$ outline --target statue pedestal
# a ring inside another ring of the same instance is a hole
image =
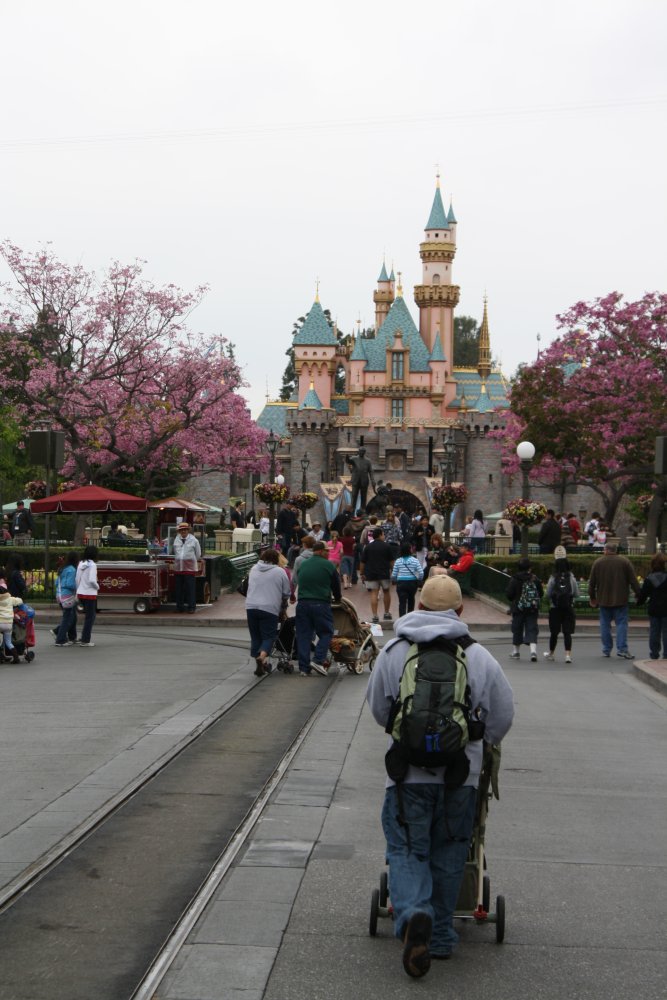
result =
[[[232,547],[232,529],[214,529],[215,543],[215,551],[231,551]]]
[[[509,556],[511,551],[512,543],[512,536],[499,536],[494,536],[494,554],[501,556]]]

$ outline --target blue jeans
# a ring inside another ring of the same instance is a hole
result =
[[[311,646],[314,633],[319,637],[315,650],[314,657],[317,663],[324,664],[334,632],[333,615],[330,603],[325,601],[307,600],[297,601],[296,612],[296,634],[299,668],[301,672],[310,673],[311,669]]]
[[[430,950],[435,954],[449,954],[458,940],[453,921],[474,823],[477,790],[472,785],[446,791],[444,783],[430,784],[402,784],[402,794],[405,820],[409,827],[410,846],[408,850],[406,830],[398,822],[398,800],[396,787],[387,788],[382,813],[382,823],[387,845],[386,855],[389,866],[389,892],[394,911],[395,935],[402,940],[407,922],[416,912],[427,913],[434,922]]]
[[[246,614],[251,641],[250,653],[253,658],[257,658],[262,650],[270,655],[278,633],[278,615],[259,609],[247,609]]]
[[[72,607],[66,608],[62,608],[62,618],[60,623],[55,641],[59,644],[64,644],[67,640],[76,641],[77,609],[76,603]]]
[[[341,559],[340,572],[342,576],[347,576],[351,579],[353,577],[355,566],[355,560],[354,556],[343,555]]]
[[[194,611],[196,607],[196,600],[195,595],[196,591],[195,578],[194,574],[182,573],[175,573],[175,595],[177,611],[183,611],[185,605],[188,611]]]
[[[649,642],[650,658],[655,659],[660,658],[660,648],[662,642],[662,654],[663,658],[667,658],[667,616],[661,616],[649,615]]]
[[[603,653],[606,655],[610,654],[613,647],[611,624],[615,620],[616,628],[616,643],[618,652],[628,652],[627,642],[628,622],[628,605],[612,607],[599,606],[599,620]]]
[[[81,598],[81,603],[84,608],[84,623],[81,634],[81,643],[88,643],[91,639],[92,630],[96,617],[96,598],[89,599],[85,598]]]

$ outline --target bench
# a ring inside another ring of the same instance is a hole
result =
[[[231,591],[235,590],[247,574],[252,567],[258,560],[258,553],[256,551],[246,553],[230,558],[221,559],[220,576],[221,585]]]

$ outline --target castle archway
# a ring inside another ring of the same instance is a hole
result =
[[[397,479],[393,478],[384,485],[391,485],[391,489],[388,496],[388,502],[391,506],[399,504],[408,514],[413,514],[418,507],[422,507],[427,511],[429,508],[424,487],[418,478],[416,481],[411,480]]]

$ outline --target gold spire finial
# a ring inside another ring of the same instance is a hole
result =
[[[440,189],[440,172],[439,163],[436,163],[436,187]]]
[[[320,299],[319,298],[319,289],[320,281],[319,276],[316,280],[316,290],[315,301],[319,303]]]
[[[490,375],[491,367],[490,336],[488,318],[488,311],[487,307],[488,299],[485,290],[484,297],[483,317],[479,335],[478,360],[478,372],[481,379],[484,380]]]
[[[312,378],[310,380],[310,384],[309,389],[310,391],[314,390],[314,382]]]
[[[397,270],[397,276],[398,280],[396,292],[397,297],[403,297],[402,278],[402,272]]]

